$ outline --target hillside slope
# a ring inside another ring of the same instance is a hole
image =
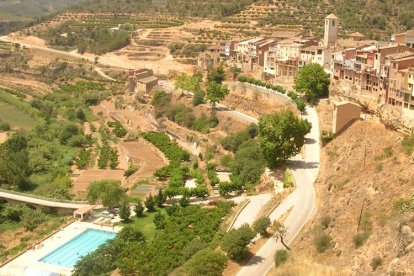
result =
[[[0,0],[0,35],[6,33],[19,27],[24,25],[29,24],[29,21],[41,16],[46,16],[59,11],[71,5],[78,3],[81,0],[23,0],[19,1],[11,0]]]
[[[270,0],[265,2],[273,7],[273,13],[261,18],[261,24],[285,24],[290,25],[303,24],[307,30],[319,36],[323,34],[323,25],[320,24],[325,16],[331,13],[335,13],[341,20],[341,24],[344,32],[353,32],[358,31],[372,38],[384,38],[392,33],[406,30],[414,27],[414,1],[410,0],[355,0],[351,1],[343,0],[309,0],[305,1],[297,0]]]
[[[335,267],[337,275],[366,275],[374,271],[380,275],[393,272],[404,272],[411,276],[414,272],[414,253],[412,249],[414,245],[414,223],[413,216],[414,201],[411,197],[414,192],[414,173],[408,156],[403,150],[412,149],[412,143],[402,145],[402,135],[386,129],[380,124],[368,121],[359,121],[354,124],[341,135],[336,138],[323,149],[321,171],[316,186],[319,200],[318,214],[303,233],[299,235],[292,246],[292,260],[305,256],[315,262],[315,267],[322,265],[331,270]],[[287,273],[294,271],[295,262],[275,271],[271,275],[295,275]],[[317,245],[324,245],[326,249],[324,253],[317,250]],[[321,242],[321,236],[330,237],[331,241]],[[330,273],[321,275],[335,275]]]
[[[152,13],[152,12],[168,14],[178,16],[201,17],[205,17],[214,18],[231,15],[241,11],[247,6],[258,1],[259,0],[229,0],[225,1],[215,0],[205,0],[201,1],[195,0],[135,0],[136,1],[124,0],[117,1],[109,0],[105,0],[97,1],[89,0],[71,8],[72,11],[81,12],[89,11],[90,12],[99,12],[136,13]]]

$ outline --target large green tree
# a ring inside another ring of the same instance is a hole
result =
[[[211,249],[207,248],[200,251],[193,256],[189,261],[184,264],[184,269],[188,276],[196,276],[200,275],[213,276],[221,276],[223,271],[227,264],[227,258],[222,254],[214,251]]]
[[[213,108],[217,105],[216,104],[223,100],[229,93],[230,92],[227,86],[216,82],[210,82],[208,85],[206,98],[211,104]]]
[[[219,66],[210,72],[207,78],[210,83],[212,82],[220,84],[225,80],[225,75],[224,70],[222,66]]]
[[[285,112],[277,113],[263,116],[259,122],[259,134],[260,148],[263,156],[268,166],[273,169],[291,157],[300,152],[300,150],[304,144],[305,140],[305,135],[311,131],[311,124],[306,120],[299,118],[290,111]]]
[[[121,187],[121,182],[116,180],[102,180],[96,181],[91,183],[88,187],[87,194],[87,198],[90,203],[93,204],[100,202],[105,206],[111,208],[115,206],[120,204],[125,197],[126,189]]]
[[[188,76],[187,74],[183,73],[181,73],[176,77],[175,82],[175,87],[178,88],[182,89],[187,91],[194,92],[201,90],[202,73],[197,72],[192,75],[193,76]]]
[[[250,227],[246,224],[237,229],[234,229],[227,233],[224,237],[222,241],[221,247],[227,254],[231,259],[238,261],[242,259],[246,256],[247,250],[247,246],[255,236],[254,232]]]
[[[0,146],[0,183],[4,183],[9,186],[13,189],[26,190],[30,187],[29,182],[29,177],[31,173],[29,162],[28,142],[24,134],[15,134],[8,140]]]
[[[297,76],[295,79],[295,83],[294,87],[296,91],[304,93],[308,100],[310,102],[314,103],[318,98],[327,97],[329,94],[329,89],[330,79],[328,74],[324,70],[322,66],[318,64],[308,64],[299,69]]]

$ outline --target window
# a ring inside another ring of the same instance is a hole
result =
[[[332,26],[335,26],[335,21],[333,19],[332,24]]]

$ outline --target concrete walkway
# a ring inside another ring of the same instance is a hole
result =
[[[89,205],[85,203],[79,203],[61,202],[45,199],[22,195],[9,192],[0,191],[0,199],[3,199],[18,202],[26,203],[40,206],[56,208],[67,209],[71,209],[75,210],[85,206]]]

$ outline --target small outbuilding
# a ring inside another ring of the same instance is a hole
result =
[[[73,212],[73,217],[76,219],[81,219],[82,221],[87,218],[92,216],[92,212],[95,207],[95,205],[86,205],[78,209]]]
[[[337,134],[344,130],[351,124],[355,121],[360,119],[361,115],[361,106],[355,103],[348,101],[342,101],[340,102],[334,102],[333,119],[333,131],[332,129],[333,134]]]

